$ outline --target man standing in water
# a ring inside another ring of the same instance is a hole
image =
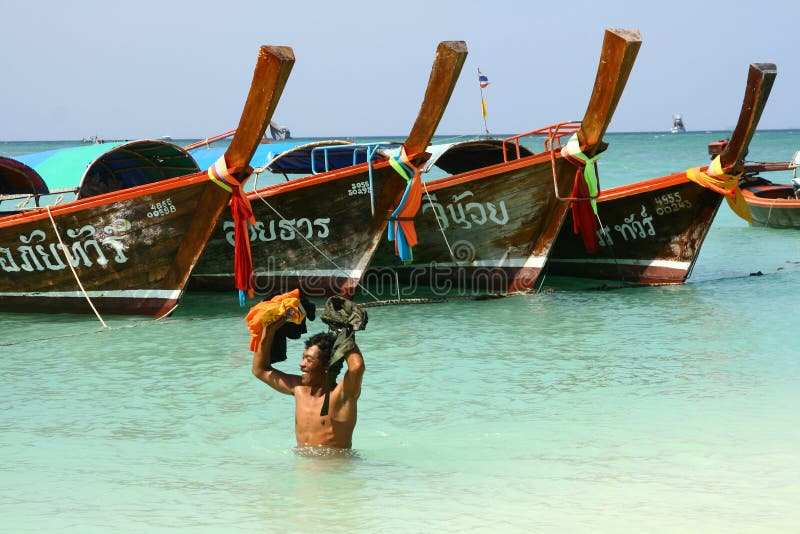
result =
[[[276,331],[286,323],[286,317],[264,326],[259,348],[254,352],[252,372],[258,378],[277,391],[295,397],[295,432],[298,446],[316,446],[342,448],[352,448],[352,435],[357,421],[357,403],[361,390],[361,385],[365,367],[362,355],[357,347],[345,356],[347,370],[341,382],[334,384],[340,365],[336,365],[329,371],[328,365],[336,336],[329,333],[319,333],[306,340],[306,347],[300,363],[301,375],[287,374],[271,367],[271,349]],[[321,415],[329,372],[332,376],[328,415]]]

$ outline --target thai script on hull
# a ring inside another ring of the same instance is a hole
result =
[[[85,225],[79,228],[67,229],[64,233],[67,242],[62,246],[55,235],[50,237],[42,230],[37,229],[28,234],[18,236],[21,244],[15,248],[7,247],[0,247],[0,269],[6,273],[44,271],[58,271],[68,267],[64,260],[68,257],[73,267],[91,267],[95,265],[103,267],[111,261],[123,264],[129,260],[125,253],[126,247],[119,237],[131,229],[131,223],[126,219],[115,219],[100,232],[93,225]],[[111,260],[107,257],[106,252],[110,254]]]
[[[501,201],[496,205],[492,202],[479,203],[475,201],[464,203],[462,201],[475,195],[470,191],[466,191],[458,195],[453,195],[451,202],[444,206],[439,202],[435,194],[425,199],[425,203],[422,207],[422,214],[427,210],[433,210],[443,229],[448,228],[451,224],[469,230],[474,225],[484,225],[491,221],[498,225],[505,225],[509,220],[505,202]]]
[[[325,239],[330,235],[330,227],[331,217],[312,219],[306,218],[271,220],[265,222],[259,221],[250,227],[250,241],[270,242],[279,239],[283,241],[290,241],[304,237],[308,239],[314,238]],[[223,224],[223,229],[226,233],[226,241],[234,247],[234,223],[226,220]]]

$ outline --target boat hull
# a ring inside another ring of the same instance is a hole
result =
[[[320,297],[336,294],[352,296],[386,229],[389,215],[405,189],[405,180],[385,162],[373,164],[373,185],[375,192],[375,212],[371,209],[369,170],[367,164],[304,178],[259,190],[249,195],[256,222],[250,230],[250,245],[253,259],[254,285],[257,295],[265,296],[298,288],[307,296]],[[232,290],[234,286],[233,221],[224,216],[217,224],[191,279],[190,288],[200,290]]]
[[[14,215],[0,221],[0,311],[67,313],[93,313],[77,281],[79,280],[98,313],[160,316],[168,312],[178,303],[189,274],[226,202],[229,195],[202,175],[173,179],[148,187],[90,198],[62,206]],[[69,252],[68,258],[59,242],[59,237]]]
[[[554,192],[553,170],[549,153],[527,157],[456,176],[428,182],[420,211],[415,220],[419,242],[414,251],[414,262],[403,266],[393,257],[393,244],[384,240],[375,256],[370,275],[382,280],[387,271],[395,272],[401,283],[455,291],[491,291],[502,292],[533,289],[536,285],[553,241],[564,218],[568,202],[559,200]],[[566,196],[570,191],[577,168],[557,154],[555,162],[559,193]]]
[[[549,257],[547,271],[551,275],[613,280],[645,285],[678,284],[685,282],[695,263],[701,247],[722,200],[722,196],[687,179],[683,172],[675,175],[612,189],[602,193],[598,199],[598,214],[604,226],[598,231],[599,249],[594,255],[587,252],[580,236],[574,233],[572,214],[568,214]]]
[[[753,226],[760,226],[776,228],[793,228],[800,229],[800,199],[795,198],[792,186],[788,184],[775,184],[769,182],[762,184],[746,186],[742,185],[741,189],[743,196],[749,207]]]

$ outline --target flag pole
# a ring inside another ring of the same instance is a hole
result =
[[[484,125],[485,135],[488,137],[490,134],[488,128],[486,119],[487,113],[486,104],[483,93],[483,84],[482,79],[483,75],[478,67],[477,71],[478,73],[479,86],[481,101],[482,114]]]

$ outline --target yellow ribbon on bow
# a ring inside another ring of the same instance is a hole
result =
[[[752,217],[748,206],[739,188],[738,183],[741,173],[733,175],[724,173],[721,165],[720,156],[716,156],[704,173],[701,167],[690,168],[686,172],[687,177],[699,185],[712,190],[724,196],[728,204],[734,212],[742,218],[752,223]]]

